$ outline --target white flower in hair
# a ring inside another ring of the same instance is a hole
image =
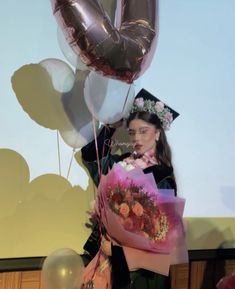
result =
[[[135,104],[139,107],[144,107],[144,100],[141,96],[140,98],[135,99]]]
[[[162,112],[164,109],[164,103],[163,103],[159,101],[157,101],[155,105],[155,108],[156,112]]]

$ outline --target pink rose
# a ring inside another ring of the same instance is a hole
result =
[[[159,101],[157,101],[155,105],[155,110],[158,112],[162,112],[164,109],[164,103],[163,103]]]
[[[139,202],[136,202],[132,208],[132,210],[137,217],[138,215],[138,217],[143,215],[143,212],[144,210],[142,206]]]
[[[171,112],[166,112],[164,116],[164,118],[170,122],[174,121],[173,120],[173,116]]]
[[[129,213],[130,210],[128,205],[126,203],[122,203],[119,208],[119,210],[120,214],[124,217],[128,217]]]
[[[135,105],[139,107],[144,107],[144,99],[142,98],[137,98],[135,101]]]

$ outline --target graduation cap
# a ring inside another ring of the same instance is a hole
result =
[[[142,88],[136,96],[131,110],[130,113],[141,112],[148,112],[148,113],[157,115],[161,122],[162,126],[164,130],[169,130],[170,126],[174,119],[176,119],[179,115],[179,113],[174,110],[170,107],[157,98],[146,90]]]

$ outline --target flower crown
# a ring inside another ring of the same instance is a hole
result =
[[[156,114],[159,119],[160,119],[161,123],[162,126],[164,130],[169,130],[171,124],[173,120],[173,115],[168,107],[165,106],[163,102],[159,101],[155,101],[157,102],[147,99],[145,101],[143,97],[137,97],[134,102],[130,113],[141,112],[147,112],[152,114]]]

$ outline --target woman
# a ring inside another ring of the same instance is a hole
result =
[[[127,122],[127,126],[131,145],[133,146],[134,152],[125,154],[121,156],[110,154],[110,140],[116,128],[103,128],[97,139],[98,153],[101,157],[100,162],[102,174],[106,174],[113,164],[118,162],[125,167],[138,167],[142,168],[144,173],[152,173],[158,188],[163,189],[167,188],[174,189],[176,195],[176,185],[171,158],[171,151],[166,139],[165,130],[169,129],[171,123],[179,114],[161,102],[143,88],[137,95]],[[157,289],[170,289],[170,278],[147,270],[141,269],[133,272],[129,272],[123,251],[120,246],[113,246],[108,237],[104,235],[100,238],[98,226],[96,226],[93,231],[84,248],[93,258],[100,246],[105,254],[110,256],[112,267],[112,289],[125,289],[129,288],[138,289],[152,288]],[[95,145],[95,140],[82,148],[82,158],[92,177],[97,187],[99,183],[99,176]]]

